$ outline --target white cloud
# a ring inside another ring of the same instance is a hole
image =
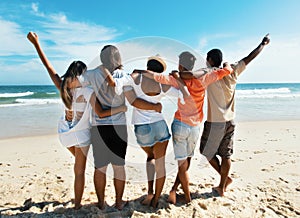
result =
[[[206,35],[200,37],[198,41],[198,46],[197,44],[196,50],[204,54],[205,54],[209,47],[210,46],[216,42],[221,41],[235,37],[235,35],[231,33],[218,33],[214,34]]]
[[[44,17],[45,17],[45,14],[40,12],[39,13],[38,3],[32,3],[31,6],[32,12],[35,16]]]
[[[26,36],[23,32],[22,34],[22,29],[20,25],[14,22],[9,21],[5,20],[0,17],[0,27],[1,31],[0,38],[1,45],[0,50],[0,57],[3,56],[22,54],[26,53],[30,50],[30,46],[29,45],[26,41]]]
[[[37,55],[33,47],[26,38],[27,32],[31,30],[27,27],[26,23],[30,23],[39,36],[42,47],[59,74],[62,74],[73,59],[82,60],[87,63],[94,59],[96,55],[99,56],[99,52],[104,44],[115,39],[120,34],[116,29],[92,23],[70,20],[63,12],[53,13],[45,13],[40,11],[38,3],[33,3],[29,6],[31,16],[27,16],[21,19],[10,18],[14,20],[8,20],[0,17],[0,27],[1,31],[0,38],[1,43],[0,52],[0,66],[2,70],[0,74],[2,79],[0,83],[15,83],[11,81],[20,81],[24,80],[25,84],[28,81],[37,81],[38,77],[42,83],[50,80],[40,79],[46,75],[36,73],[44,70],[39,59],[32,60],[32,55]]]
[[[32,3],[31,7],[34,12],[37,13],[38,11],[38,7],[37,3]]]

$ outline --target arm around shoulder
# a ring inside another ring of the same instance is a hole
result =
[[[144,110],[154,110],[160,113],[162,109],[162,105],[159,103],[151,103],[142,99],[137,97],[134,91],[135,90],[129,90],[125,92],[124,93],[126,98],[131,105],[137,108]]]
[[[103,109],[101,104],[97,98],[95,94],[96,93],[93,93],[90,99],[90,103],[93,109],[97,115],[101,118],[107,117],[122,112],[126,112],[127,110],[127,106],[125,105],[108,109]]]

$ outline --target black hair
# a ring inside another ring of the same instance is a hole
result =
[[[195,61],[196,61],[196,57],[194,55],[187,51],[183,52],[179,55],[179,65],[181,65],[185,70],[189,71],[193,69]]]
[[[211,67],[220,67],[221,64],[223,60],[223,56],[221,50],[217,49],[214,49],[210,50],[207,54],[207,61],[208,61],[210,57],[213,62],[213,66]]]
[[[147,70],[150,70],[155,72],[162,73],[164,70],[164,66],[158,61],[154,59],[150,59],[149,61],[148,59],[147,66]]]

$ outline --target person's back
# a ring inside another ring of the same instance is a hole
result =
[[[146,77],[139,73],[133,73],[132,76],[133,81],[132,86],[138,97],[152,103],[156,103],[160,102],[163,97],[165,96],[165,92],[168,91],[169,87],[164,86],[157,82],[153,80]],[[153,110],[145,110],[134,107],[132,117],[132,124],[140,124],[153,123],[164,119],[163,114]],[[147,66],[147,70],[150,70],[155,72],[162,73],[166,69],[166,65],[164,61],[158,56],[153,56],[148,58]]]
[[[81,84],[85,85],[85,82],[92,87],[103,108],[104,109],[108,109],[113,107],[117,107],[125,104],[125,97],[123,93],[116,95],[114,87],[109,86],[105,80],[105,76],[102,71],[101,67],[97,67],[86,71],[83,76],[80,77]],[[126,124],[126,119],[124,111],[123,113],[119,113],[111,116],[110,117],[100,118],[94,113],[93,114],[92,126],[98,125],[113,124],[111,123],[123,125]],[[112,74],[114,78],[118,78],[123,77],[125,73],[121,70],[115,70]]]
[[[175,113],[175,117],[179,120],[192,126],[199,125],[203,118],[203,109],[205,93],[205,88],[202,84],[198,79],[192,78],[194,79],[186,80],[185,79],[185,83],[187,87],[190,94],[191,98],[186,98],[185,100],[185,104],[182,104],[178,98],[178,109]]]
[[[207,88],[207,101],[208,99],[207,121],[212,122],[223,122],[235,119],[235,90],[238,77],[245,68],[246,67],[244,61],[240,60],[238,63],[231,65],[233,69],[233,72],[222,79],[214,83],[210,84]]]
[[[231,164],[231,156],[233,152],[235,125],[234,119],[235,115],[234,107],[235,93],[237,78],[246,67],[246,65],[254,59],[270,41],[267,34],[258,46],[249,55],[238,62],[232,65],[233,71],[230,75],[225,76],[222,80],[212,84],[208,87],[208,115],[207,120],[204,124],[204,128],[201,139],[200,148],[201,154],[205,156],[211,165],[220,175],[220,182],[218,186],[213,189],[221,196],[224,196],[228,186],[232,183],[232,179],[229,177],[229,173]],[[222,61],[222,52],[218,49],[211,49],[207,55],[207,59],[211,66],[216,67],[220,66]]]

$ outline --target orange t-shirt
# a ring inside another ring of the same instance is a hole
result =
[[[196,126],[200,124],[203,119],[203,107],[205,94],[205,90],[209,84],[221,79],[225,76],[231,73],[232,71],[225,68],[223,69],[218,69],[214,71],[205,74],[199,78],[195,78],[184,81],[190,93],[190,97],[185,98],[185,104],[181,104],[180,100],[177,101],[178,108],[175,114],[175,118],[191,126]],[[161,73],[154,73],[154,80],[160,83],[170,85],[178,88],[177,80],[173,76],[160,74]]]

